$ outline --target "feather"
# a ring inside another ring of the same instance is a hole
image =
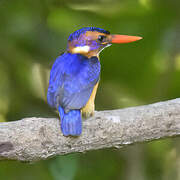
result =
[[[47,100],[49,105],[55,108],[58,108],[59,106],[63,107],[65,112],[69,112],[69,110],[74,109],[80,109],[85,106],[89,98],[96,83],[98,82],[100,73],[100,64],[97,58],[98,57],[94,57],[88,58],[80,54],[78,54],[64,53],[63,55],[57,58],[52,68],[50,75],[49,87],[48,89]]]

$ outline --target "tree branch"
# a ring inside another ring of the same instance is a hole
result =
[[[144,142],[152,140],[180,135],[180,98],[178,99],[142,106],[117,110],[96,112],[94,117],[88,119],[83,122],[83,134],[79,137],[64,137],[60,130],[60,123],[58,119],[52,118],[27,118],[17,121],[0,123],[0,160],[9,159],[23,161],[36,161],[57,155],[61,155],[76,152],[83,152],[91,150],[113,147],[119,148],[138,142]]]

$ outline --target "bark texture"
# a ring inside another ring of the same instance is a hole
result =
[[[83,132],[81,136],[77,137],[64,137],[61,132],[59,119],[51,118],[35,118],[37,117],[27,118],[17,121],[0,123],[0,160],[6,159],[24,161],[36,161],[48,158],[57,155],[61,155],[76,152],[81,152],[112,147],[119,148],[138,142],[144,142],[162,138],[176,136],[180,135],[180,99],[175,99],[169,101],[161,102],[149,105],[127,108],[118,110],[104,111],[96,112],[94,117],[88,119],[83,122]]]

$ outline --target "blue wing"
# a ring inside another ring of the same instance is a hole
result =
[[[100,73],[100,65],[99,60],[95,57],[88,58],[82,55],[78,54],[76,54],[64,53],[62,56],[58,57],[53,66],[50,74],[50,78],[48,92],[47,96],[48,104],[53,107],[57,108],[59,105],[64,108],[67,113],[70,109],[81,109],[87,102],[89,98],[96,83],[98,82]]]

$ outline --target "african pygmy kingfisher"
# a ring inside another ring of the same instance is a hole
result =
[[[135,36],[119,35],[111,35],[110,32],[100,28],[92,27],[85,27],[76,31],[69,36],[68,43],[67,51],[63,54],[57,58],[51,70],[48,90],[47,97],[48,104],[52,107],[57,109],[59,113],[61,122],[61,129],[64,136],[79,136],[82,131],[82,116],[87,117],[85,118],[92,116],[94,112],[94,102],[97,89],[100,77],[100,70],[101,68],[99,60],[99,54],[104,48],[109,46],[113,43],[127,43],[135,41],[142,39],[143,38]]]

